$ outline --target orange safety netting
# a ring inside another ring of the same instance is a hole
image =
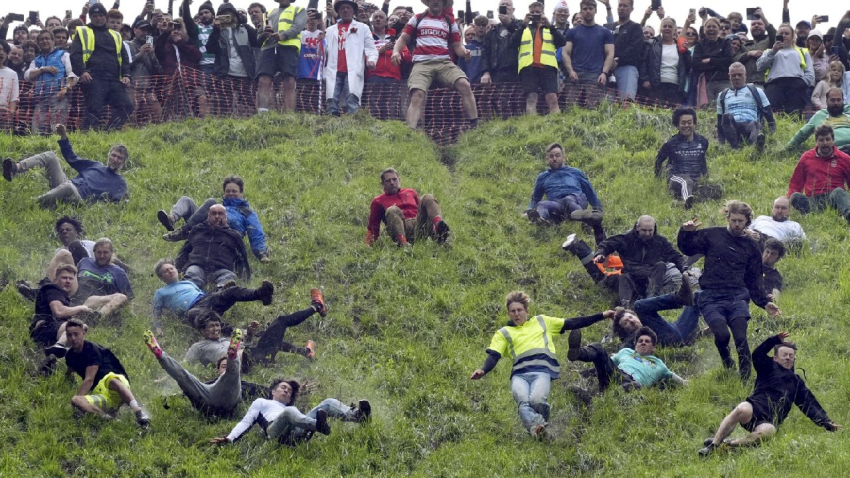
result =
[[[126,124],[137,125],[206,117],[246,117],[257,113],[257,83],[248,79],[220,77],[183,67],[171,76],[153,76],[135,79],[127,89],[135,108]],[[85,102],[81,88],[74,88],[65,100],[58,102],[55,96],[37,95],[32,82],[23,82],[20,91],[20,102],[17,112],[11,117],[0,108],[0,129],[20,134],[34,134],[49,132],[52,124],[64,123],[71,129],[80,129],[85,111]],[[460,95],[450,88],[437,88],[429,91],[419,125],[437,144],[452,144],[461,133],[470,127],[463,113]],[[520,83],[472,85],[481,120],[515,117],[525,113],[526,101]],[[407,90],[405,82],[394,84],[365,84],[360,108],[367,109],[376,119],[405,121],[407,109]],[[562,109],[573,104],[592,108],[604,100],[616,103],[672,108],[677,105],[660,103],[653,99],[644,97],[619,103],[615,89],[567,84],[559,93],[559,104]],[[325,113],[326,103],[323,82],[310,80],[297,80],[297,111],[319,114]],[[273,85],[273,109],[281,110],[283,106],[282,84],[277,80]],[[111,114],[107,106],[100,118],[101,127],[108,126]],[[538,111],[544,114],[547,110],[543,96],[539,94]]]

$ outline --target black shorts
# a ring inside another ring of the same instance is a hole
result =
[[[30,332],[30,336],[35,343],[43,347],[51,346],[57,342],[58,331],[63,323],[63,321],[52,319],[47,319]]]
[[[273,48],[262,50],[260,53],[256,77],[258,78],[263,75],[274,77],[278,72],[283,77],[296,77],[299,61],[299,54],[298,49],[293,46],[288,46],[278,45]]]
[[[747,399],[747,402],[751,404],[753,409],[753,414],[751,420],[741,426],[749,432],[753,432],[760,424],[769,423],[774,424],[774,417],[772,411],[769,407],[762,404],[757,401]]]
[[[522,84],[523,94],[536,93],[541,90],[545,94],[558,92],[558,69],[548,66],[541,68],[530,66],[522,69],[519,73],[519,79]]]

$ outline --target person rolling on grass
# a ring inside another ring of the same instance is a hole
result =
[[[706,439],[703,447],[698,453],[702,456],[709,456],[717,449],[725,446],[736,447],[758,444],[762,440],[773,436],[791,411],[792,405],[796,405],[811,421],[829,431],[836,431],[844,428],[831,420],[801,377],[794,372],[797,348],[795,344],[786,340],[790,336],[786,331],[768,338],[753,351],[753,361],[757,376],[754,391],[747,399],[736,406],[731,413],[723,419],[714,437]],[[739,439],[731,440],[727,438],[739,423],[749,434]],[[768,354],[771,348],[774,353],[772,359]]]
[[[266,438],[276,440],[281,444],[293,446],[310,440],[316,431],[328,436],[331,432],[327,418],[336,418],[346,421],[362,423],[369,421],[371,414],[371,404],[366,400],[360,400],[357,407],[350,407],[333,398],[326,399],[306,414],[302,414],[294,405],[300,386],[297,381],[277,379],[270,384],[270,399],[259,398],[254,400],[242,420],[232,429],[228,435],[211,439],[210,444],[221,445],[237,441],[255,424],[259,424]]]
[[[128,196],[127,183],[120,173],[129,157],[128,149],[123,145],[117,144],[109,149],[107,166],[97,161],[83,159],[76,155],[67,136],[65,125],[57,124],[54,131],[61,137],[58,142],[63,156],[70,166],[80,174],[70,181],[63,171],[60,161],[52,151],[45,152],[17,162],[7,157],[3,162],[3,175],[6,180],[11,182],[15,176],[37,167],[44,167],[51,190],[38,197],[37,201],[41,207],[52,207],[61,201],[74,203],[83,201],[92,202],[103,200],[117,202]]]
[[[604,392],[609,386],[612,380],[618,383],[627,391],[650,387],[662,379],[671,379],[684,386],[688,382],[668,369],[662,360],[653,355],[658,338],[653,330],[645,326],[641,326],[635,334],[635,349],[623,348],[610,357],[601,344],[596,343],[581,347],[581,330],[573,330],[570,334],[568,340],[569,347],[567,355],[569,361],[593,362],[599,383],[599,389],[600,393]]]
[[[128,376],[119,359],[107,348],[85,339],[88,326],[78,319],[71,319],[66,322],[65,332],[70,349],[65,356],[66,365],[83,379],[75,395],[71,400],[72,406],[79,412],[96,414],[104,418],[113,418],[117,413],[121,405],[126,404],[134,411],[137,423],[144,428],[150,424],[150,418],[139,405],[131,390]]]
[[[714,335],[714,340],[724,366],[729,369],[736,367],[729,349],[730,333],[734,339],[739,360],[739,370],[742,380],[748,379],[751,372],[751,357],[747,337],[748,322],[750,318],[749,301],[766,310],[771,317],[781,314],[779,307],[772,302],[763,288],[763,260],[759,245],[746,231],[752,220],[752,209],[745,203],[731,199],[723,210],[728,223],[728,227],[715,227],[697,230],[702,224],[695,218],[683,224],[679,231],[677,240],[679,248],[685,255],[692,256],[698,254],[705,254],[705,266],[699,281],[702,290],[697,304],[704,318]]]
[[[528,314],[529,296],[521,291],[515,291],[508,294],[505,301],[510,322],[495,333],[486,351],[487,357],[482,367],[474,371],[470,378],[474,380],[480,379],[494,368],[502,356],[509,354],[513,362],[511,374],[511,389],[514,399],[518,405],[518,412],[523,425],[532,436],[540,438],[544,435],[550,414],[550,407],[547,402],[551,381],[558,378],[560,374],[560,366],[557,359],[552,334],[557,333],[562,334],[566,331],[586,327],[607,318],[614,318],[615,312],[610,310],[590,316],[567,319],[557,318],[541,315],[529,318]]]
[[[532,224],[543,225],[561,222],[565,220],[580,221],[592,227],[597,245],[606,238],[602,226],[603,215],[601,202],[586,175],[577,168],[564,166],[565,150],[560,143],[549,144],[545,151],[549,169],[539,174],[536,181],[528,208],[523,214]],[[587,209],[589,205],[593,209]]]
[[[112,241],[107,238],[102,238],[95,242],[94,251],[94,257],[83,258],[78,265],[78,290],[72,299],[77,303],[83,302],[96,309],[105,316],[112,314],[134,297],[133,291],[127,274],[123,269],[112,263],[114,249]]]
[[[311,360],[315,360],[315,343],[311,340],[307,341],[305,347],[297,347],[290,343],[283,340],[287,329],[298,325],[317,312],[322,316],[327,315],[328,308],[321,293],[318,289],[311,289],[311,306],[294,314],[278,316],[259,337],[256,344],[245,348],[253,362],[260,363],[273,363],[278,350],[299,354]],[[222,328],[221,316],[212,310],[207,310],[197,319],[204,324],[202,332],[204,339],[193,344],[187,352],[184,358],[185,362],[198,362],[204,365],[214,364],[227,350],[229,340],[221,336]],[[259,326],[259,322],[253,321],[249,326],[246,339],[252,340]]]
[[[387,168],[380,173],[381,183],[384,193],[375,197],[371,202],[365,243],[371,246],[379,237],[381,222],[385,223],[387,232],[391,239],[399,246],[408,246],[416,240],[431,237],[439,243],[444,244],[448,239],[451,230],[442,217],[439,203],[432,194],[426,194],[420,199],[416,191],[412,189],[401,188],[399,173],[393,168]]]
[[[198,321],[209,311],[213,311],[221,316],[238,302],[261,301],[263,305],[267,306],[271,304],[273,299],[274,287],[272,283],[264,280],[259,288],[251,289],[233,285],[208,294],[204,293],[194,282],[187,280],[179,280],[179,274],[172,260],[168,259],[161,259],[155,265],[154,272],[166,285],[155,292],[153,302],[153,309],[154,327],[157,333],[161,333],[162,327],[161,318],[166,312],[186,321],[195,328],[202,328],[204,324]]]
[[[203,382],[190,373],[178,362],[161,349],[153,333],[149,330],[144,333],[145,343],[157,359],[160,365],[167,374],[175,380],[182,391],[187,396],[194,407],[206,415],[216,417],[232,417],[239,402],[243,399],[257,398],[261,395],[268,396],[268,391],[265,387],[250,383],[241,381],[241,362],[238,353],[242,340],[242,333],[240,329],[235,329],[230,340],[226,355],[219,359],[216,368],[218,376],[214,380]]]

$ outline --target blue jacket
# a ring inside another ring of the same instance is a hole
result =
[[[549,201],[554,201],[571,194],[584,194],[591,206],[601,211],[602,205],[587,177],[581,170],[571,167],[563,166],[556,170],[548,170],[541,173],[537,178],[529,206],[529,210],[535,208],[545,195]]]
[[[243,237],[247,234],[250,246],[255,256],[260,257],[261,253],[266,252],[267,248],[265,241],[264,231],[257,215],[251,208],[247,200],[234,198],[224,198],[223,203],[227,211],[228,223],[230,227],[238,232]]]
[[[97,201],[103,196],[114,202],[119,201],[128,194],[128,188],[125,180],[121,175],[110,170],[107,166],[100,162],[84,159],[76,155],[68,139],[60,140],[58,142],[63,156],[70,166],[80,174],[71,180],[83,200],[91,202]]]
[[[39,54],[34,60],[35,68],[54,67],[58,70],[56,74],[48,73],[42,73],[36,78],[34,94],[40,98],[57,95],[61,87],[66,86],[66,79],[67,73],[61,58],[68,52],[60,49],[55,49],[47,55]]]

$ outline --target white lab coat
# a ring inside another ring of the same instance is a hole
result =
[[[370,27],[353,19],[346,34],[345,49],[348,73],[348,82],[349,92],[361,99],[365,78],[366,61],[377,62],[378,52],[375,47]],[[336,85],[336,79],[338,59],[339,39],[339,27],[335,24],[326,29],[326,59],[324,71],[324,77],[326,84],[326,96],[329,100],[333,97]],[[340,101],[344,104],[345,100],[343,97]]]

